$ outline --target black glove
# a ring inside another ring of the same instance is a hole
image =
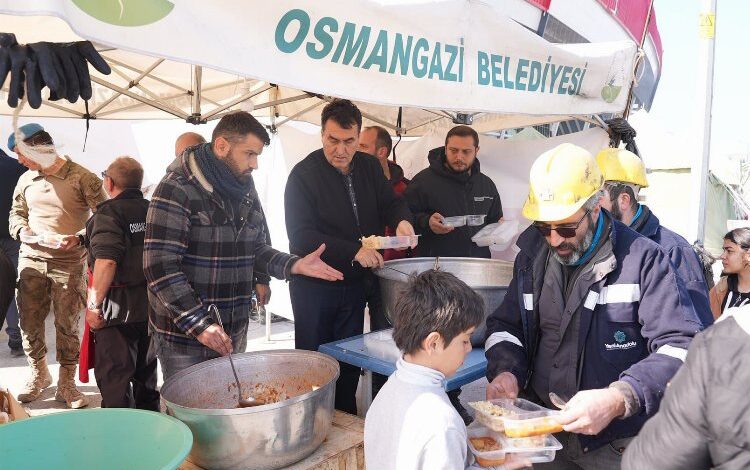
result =
[[[29,50],[29,56],[26,61],[25,66],[25,72],[26,94],[29,105],[34,109],[38,109],[41,105],[42,102],[41,91],[44,86],[44,83],[41,72],[39,69],[36,56],[33,53],[33,51]]]
[[[10,47],[11,75],[11,80],[9,88],[8,98],[7,102],[9,106],[15,108],[18,104],[18,100],[24,97],[24,86],[25,76],[24,71],[28,57],[29,48],[25,45],[15,45]]]
[[[111,72],[111,68],[103,58],[96,50],[90,41],[80,41],[75,43],[78,50],[83,59],[87,60],[97,71],[105,75],[109,75]]]
[[[51,91],[59,91],[65,89],[64,77],[61,76],[61,63],[53,51],[54,44],[47,42],[40,42],[38,43],[29,44],[34,56],[44,83]]]
[[[14,34],[10,33],[0,33],[0,89],[4,85],[7,75],[10,71],[11,67],[10,54],[10,47],[18,44]]]
[[[80,90],[79,73],[76,66],[76,61],[79,56],[75,47],[74,43],[66,43],[62,44],[54,44],[53,51],[60,61],[61,67],[61,71],[67,84],[65,89],[56,94],[67,99],[71,103],[75,103],[80,95]]]

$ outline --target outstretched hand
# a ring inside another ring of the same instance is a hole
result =
[[[319,248],[314,251],[303,258],[294,263],[291,270],[292,274],[304,275],[309,277],[313,277],[329,281],[339,281],[344,279],[343,274],[322,261],[320,257],[327,247],[323,243]]]

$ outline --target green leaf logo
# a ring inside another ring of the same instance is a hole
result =
[[[147,25],[159,21],[168,15],[175,6],[172,2],[165,0],[72,0],[74,4],[89,15],[103,22],[118,26],[134,27]]]
[[[621,90],[622,86],[607,85],[602,88],[601,93],[602,98],[608,103],[614,102]]]

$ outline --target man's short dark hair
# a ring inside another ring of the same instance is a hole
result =
[[[142,185],[144,175],[144,171],[140,163],[131,157],[124,156],[116,159],[108,166],[106,173],[112,180],[115,186],[120,189],[140,189]]]
[[[637,195],[631,185],[625,183],[621,183],[613,181],[608,181],[604,183],[612,202],[614,205],[621,194],[627,194],[630,199],[630,210],[636,210],[639,203]]]
[[[473,138],[475,147],[479,147],[479,137],[477,132],[472,128],[468,126],[462,125],[454,127],[447,133],[445,140],[445,144],[447,147],[448,139],[453,136],[466,137],[470,136]]]
[[[390,156],[392,150],[393,144],[392,138],[386,129],[380,126],[371,126],[364,129],[365,130],[375,130],[376,134],[375,147],[376,152],[380,148],[384,147],[387,148],[387,152],[386,156]]]
[[[38,146],[51,146],[55,144],[50,134],[45,131],[40,131],[23,140],[24,143],[31,147]]]
[[[428,270],[412,278],[401,294],[395,308],[393,338],[400,350],[407,354],[417,352],[425,338],[432,332],[441,334],[446,347],[457,336],[473,327],[477,327],[484,319],[484,303],[482,298],[465,283],[452,274],[442,271]]]
[[[360,111],[356,105],[349,100],[341,99],[334,99],[324,107],[321,116],[321,127],[325,127],[326,122],[331,119],[344,129],[349,129],[356,124],[358,130],[362,130],[362,116]]]
[[[235,143],[245,138],[248,134],[252,134],[261,140],[266,147],[270,144],[270,138],[264,126],[251,114],[244,111],[237,111],[228,114],[222,117],[215,128],[212,134],[212,143],[215,143],[218,137],[223,137],[230,142]]]

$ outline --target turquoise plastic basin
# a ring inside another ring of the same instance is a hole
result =
[[[84,470],[88,469],[129,470],[175,469],[184,461],[191,449],[193,441],[192,434],[187,426],[174,418],[160,413],[130,409],[93,409],[69,411],[36,417],[0,426],[0,467],[14,470],[59,469]]]

